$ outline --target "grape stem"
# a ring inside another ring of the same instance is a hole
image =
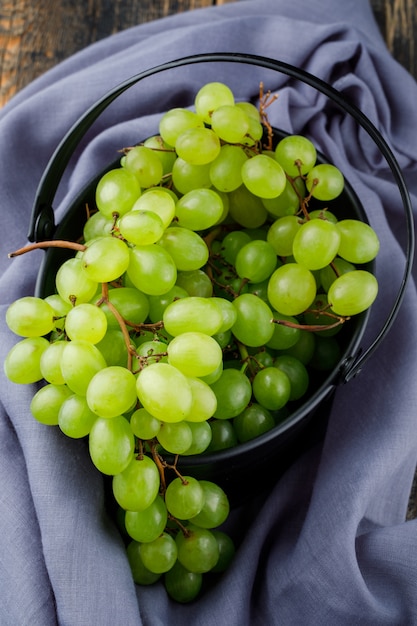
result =
[[[334,323],[326,325],[303,324],[299,324],[288,320],[278,320],[276,319],[270,320],[274,323],[288,327],[296,329],[305,330],[313,332],[328,330],[335,328],[344,323],[351,318],[349,317],[340,317],[324,311],[320,311],[319,313],[335,318],[336,320]]]
[[[100,306],[105,303],[117,321],[123,335],[127,350],[127,369],[132,370],[133,358],[134,353],[135,355],[135,349],[131,342],[130,337],[125,321],[115,306],[111,302],[109,298],[109,291],[107,283],[102,283],[102,295],[100,299],[96,304]]]
[[[263,147],[267,150],[272,150],[273,146],[273,130],[267,115],[266,110],[278,97],[276,94],[272,94],[270,90],[264,93],[264,86],[263,82],[260,82],[259,93],[259,111],[261,119],[262,124],[266,127],[267,131],[267,144]]]
[[[88,248],[85,245],[77,242],[62,240],[50,240],[48,241],[35,242],[8,254],[8,257],[11,258],[22,255],[28,252],[38,249],[42,249],[52,247],[56,247],[70,249],[83,252]]]

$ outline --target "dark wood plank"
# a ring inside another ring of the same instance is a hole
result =
[[[417,10],[415,0],[372,0],[373,9],[377,20],[386,41],[389,49],[397,60],[413,74],[417,79]]]

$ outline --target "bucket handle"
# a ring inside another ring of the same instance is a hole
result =
[[[75,123],[63,138],[50,159],[38,186],[32,211],[28,236],[29,241],[43,241],[52,237],[55,227],[54,213],[52,203],[64,171],[75,149],[89,128],[104,110],[120,95],[129,88],[146,78],[168,70],[187,65],[212,62],[232,62],[263,67],[286,75],[313,87],[338,105],[362,127],[376,144],[389,166],[400,193],[405,214],[407,239],[405,266],[400,286],[391,309],[380,331],[365,350],[349,357],[342,363],[338,381],[346,383],[358,374],[365,363],[377,348],[394,322],[405,294],[406,287],[411,274],[414,254],[414,222],[412,204],[406,183],[400,167],[388,144],[373,123],[354,105],[346,100],[344,95],[329,84],[304,70],[283,62],[252,54],[215,52],[184,57],[152,67],[133,76],[116,86],[88,109]]]

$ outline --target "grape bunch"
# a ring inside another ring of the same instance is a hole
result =
[[[211,453],[247,442],[274,427],[314,390],[315,373],[334,369],[342,354],[338,339],[349,319],[371,307],[379,288],[369,265],[380,249],[377,234],[368,224],[355,218],[341,218],[327,207],[341,195],[346,181],[338,168],[319,159],[313,141],[301,135],[284,135],[277,141],[265,111],[274,99],[261,90],[259,106],[237,100],[226,83],[206,83],[196,94],[193,108],[173,108],[161,116],[158,134],[122,151],[119,166],[108,170],[99,180],[80,241],[40,242],[13,252],[13,257],[37,247],[62,246],[75,252],[56,269],[55,293],[45,296],[25,296],[12,303],[5,314],[8,327],[21,338],[7,355],[4,365],[6,375],[14,384],[38,384],[30,406],[33,417],[44,425],[58,426],[67,437],[86,439],[92,464],[111,481],[113,496],[119,509],[134,581],[147,586],[162,578],[170,596],[181,603],[198,596],[206,573],[224,571],[235,553],[234,541],[221,529],[231,509],[226,492],[216,483],[180,473],[178,457]]]

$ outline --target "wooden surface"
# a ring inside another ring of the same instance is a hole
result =
[[[92,43],[131,26],[180,12],[215,5],[225,4],[234,0],[85,0],[78,2],[70,0],[0,0],[0,108],[4,105],[11,97],[26,85],[59,62]],[[378,24],[389,49],[397,60],[401,63],[417,78],[417,9],[414,0],[370,0]],[[408,518],[417,517],[417,474],[409,502]]]

